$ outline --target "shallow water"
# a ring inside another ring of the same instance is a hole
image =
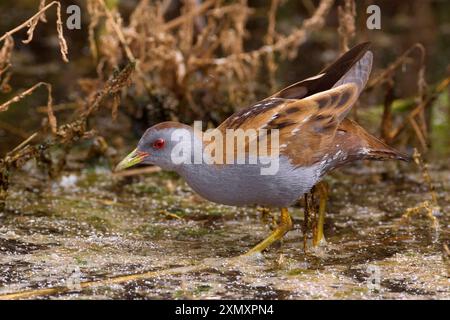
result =
[[[2,297],[27,298],[95,299],[104,298],[193,298],[306,299],[327,298],[364,299],[393,298],[450,299],[449,261],[443,245],[449,244],[450,172],[446,164],[432,166],[430,170],[441,209],[433,212],[439,223],[438,229],[425,214],[412,215],[409,219],[401,218],[406,210],[432,198],[420,172],[413,164],[402,165],[401,170],[392,163],[376,163],[369,166],[360,164],[344,171],[338,171],[325,178],[331,187],[325,227],[326,244],[314,249],[310,247],[304,253],[302,232],[303,210],[300,206],[291,209],[295,227],[282,241],[260,255],[244,259],[235,259],[270,233],[270,225],[255,208],[235,208],[210,203],[193,194],[184,182],[174,175],[160,172],[138,177],[116,177],[102,168],[85,170],[81,174],[67,173],[57,182],[48,183],[44,180],[23,175],[14,175],[6,209],[0,216],[0,293]],[[7,295],[21,292],[26,294],[14,296]]]

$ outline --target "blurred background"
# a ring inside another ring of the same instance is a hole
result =
[[[403,150],[410,151],[414,147],[433,157],[447,156],[449,151],[449,90],[444,81],[449,77],[450,35],[450,2],[442,0],[392,1],[356,1],[334,1],[244,0],[230,1],[172,0],[160,1],[109,0],[103,1],[60,1],[64,36],[68,47],[68,64],[61,57],[56,24],[56,5],[45,11],[47,22],[38,21],[32,40],[26,44],[21,41],[28,38],[26,27],[13,34],[13,44],[8,57],[2,56],[0,104],[6,102],[39,82],[46,82],[52,86],[53,110],[59,125],[73,121],[91,102],[96,93],[115,72],[134,59],[139,61],[130,81],[111,98],[106,99],[98,110],[90,116],[86,130],[95,129],[95,134],[81,144],[88,148],[101,140],[106,143],[98,149],[108,159],[116,159],[117,150],[130,148],[146,128],[158,122],[169,119],[190,123],[194,120],[202,120],[210,126],[216,126],[233,112],[267,96],[285,86],[317,73],[349,47],[364,41],[371,41],[375,59],[372,81],[391,65],[391,72],[369,86],[351,117],[356,119],[371,132]],[[47,92],[44,85],[0,113],[0,157],[4,155],[33,133],[49,126],[47,116]],[[5,0],[0,3],[0,35],[21,24],[38,12],[39,0]],[[365,25],[370,15],[366,10],[373,3],[380,8],[381,30],[369,30]],[[80,7],[80,29],[66,29],[67,7],[74,4]],[[318,8],[323,10],[317,14],[318,20],[310,19]],[[5,37],[0,44],[6,52]],[[392,65],[405,53],[399,64]],[[419,106],[421,110],[410,115]]]

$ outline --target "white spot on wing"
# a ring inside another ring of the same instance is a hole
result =
[[[304,80],[305,81],[318,79],[325,75],[325,73],[320,73],[322,74],[319,74],[315,76],[313,76]]]
[[[306,117],[302,120],[301,124],[302,123],[304,123],[310,119],[311,115],[310,115]]]
[[[359,154],[366,155],[370,153],[370,149],[363,147],[359,152]]]

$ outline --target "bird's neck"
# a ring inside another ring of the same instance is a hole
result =
[[[175,170],[176,171],[181,174],[186,170],[190,171],[194,167],[198,168],[204,165],[208,165],[209,161],[209,156],[204,152],[205,148],[202,137],[202,132],[195,131],[191,129],[188,135],[181,135],[178,137],[173,137],[175,144],[170,156]]]

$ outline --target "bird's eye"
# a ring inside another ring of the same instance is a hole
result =
[[[160,139],[158,139],[153,142],[153,146],[155,149],[159,149],[163,148],[163,147],[165,143],[164,139],[158,138]]]

